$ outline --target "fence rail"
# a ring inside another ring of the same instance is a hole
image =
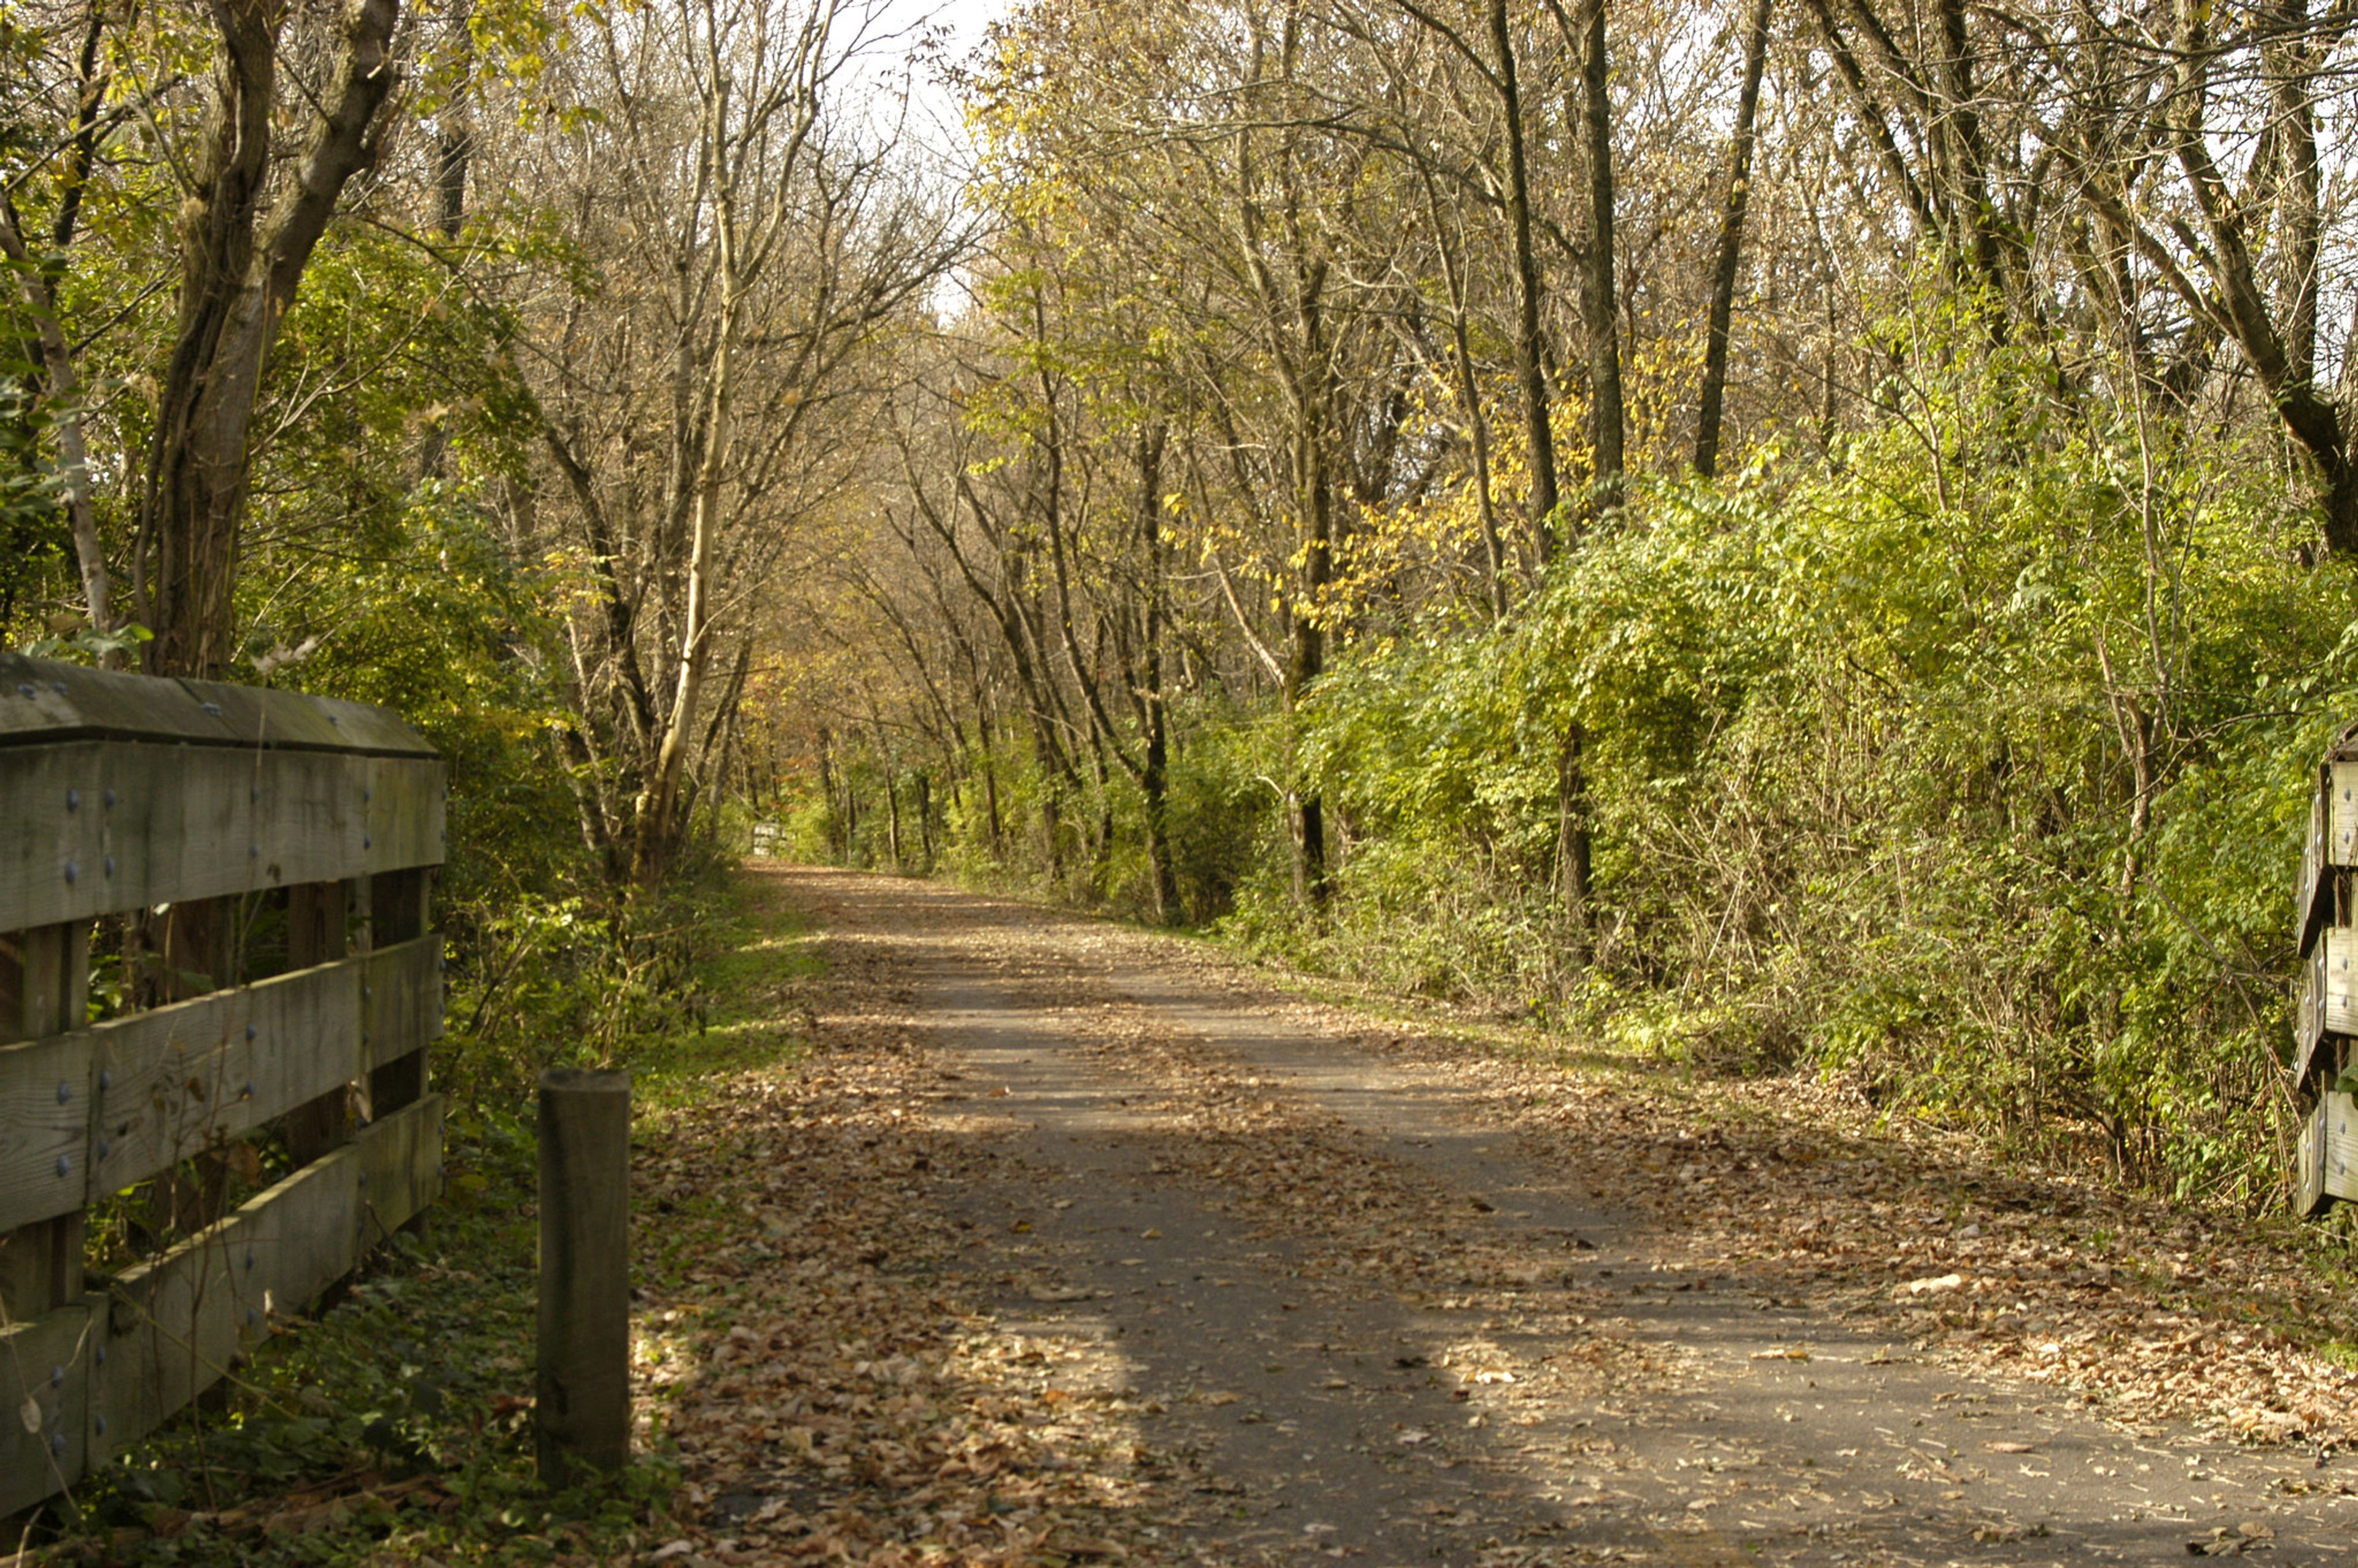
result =
[[[69,1487],[189,1402],[440,1192],[442,1102],[427,1091],[427,1049],[442,1029],[441,942],[429,925],[431,879],[444,857],[443,763],[397,717],[376,708],[212,683],[148,679],[0,654],[0,1516]]]

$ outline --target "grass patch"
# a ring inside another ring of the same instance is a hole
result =
[[[697,968],[705,1020],[701,1029],[678,1031],[644,1043],[632,1055],[635,1109],[685,1108],[704,1098],[715,1078],[790,1060],[806,1040],[798,998],[803,985],[824,968],[808,919],[789,908],[757,874],[731,878],[708,925]]]
[[[535,1144],[530,1103],[454,1107],[448,1122],[446,1196],[417,1232],[401,1235],[308,1318],[292,1319],[200,1403],[0,1540],[0,1553],[30,1542],[35,1562],[152,1564],[545,1563],[624,1559],[667,1541],[678,1471],[655,1411],[652,1439],[622,1475],[552,1494],[535,1480],[530,1422],[535,1284]],[[634,1040],[615,1064],[633,1073],[635,1153],[662,1157],[676,1118],[740,1072],[791,1063],[806,1045],[797,988],[822,968],[807,924],[790,919],[758,876],[734,878],[698,920],[695,972],[703,1022]],[[633,1238],[641,1288],[658,1288],[687,1264],[666,1245],[670,1227],[642,1220]]]

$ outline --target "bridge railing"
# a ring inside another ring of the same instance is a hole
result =
[[[362,705],[211,683],[155,679],[0,654],[0,1517],[70,1486],[186,1405],[440,1193],[442,1102],[427,1091],[427,1050],[442,1030],[441,940],[429,923],[430,886],[444,855],[444,764],[391,712]]]

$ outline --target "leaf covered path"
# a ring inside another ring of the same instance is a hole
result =
[[[2310,1262],[2175,1215],[1983,1167],[1959,1147],[1873,1136],[1855,1109],[1794,1086],[1660,1085],[1611,1064],[1544,1063],[1422,1038],[1372,1015],[1294,1000],[1196,946],[925,884],[827,871],[748,872],[820,927],[829,968],[801,995],[815,1049],[795,1067],[752,1074],[645,1141],[638,1199],[644,1247],[696,1254],[641,1333],[646,1393],[682,1447],[700,1530],[665,1548],[671,1561],[1076,1563],[2146,1564],[2234,1553],[2292,1567],[2349,1561],[2357,1464],[2331,1457],[2357,1382],[2320,1351],[2337,1292]]]

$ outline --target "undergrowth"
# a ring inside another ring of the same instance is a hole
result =
[[[503,1027],[506,1059],[492,1061],[480,1035],[448,1042],[456,1097],[448,1120],[445,1198],[307,1317],[289,1316],[252,1360],[146,1441],[19,1527],[36,1562],[148,1564],[540,1563],[640,1555],[664,1540],[678,1470],[655,1411],[632,1465],[617,1476],[547,1492],[535,1479],[530,1413],[535,1285],[535,1141],[530,1086],[539,1065],[598,1063],[633,1074],[636,1156],[659,1149],[650,1110],[692,1105],[716,1093],[732,1073],[790,1059],[806,1035],[787,1004],[794,982],[818,966],[800,926],[763,903],[757,884],[713,882],[668,908],[667,928],[677,947],[670,1003],[640,1011],[638,1027],[591,1036]],[[635,1290],[657,1294],[687,1264],[644,1221],[634,1226]],[[575,998],[586,1015],[628,1017],[630,1002]]]

